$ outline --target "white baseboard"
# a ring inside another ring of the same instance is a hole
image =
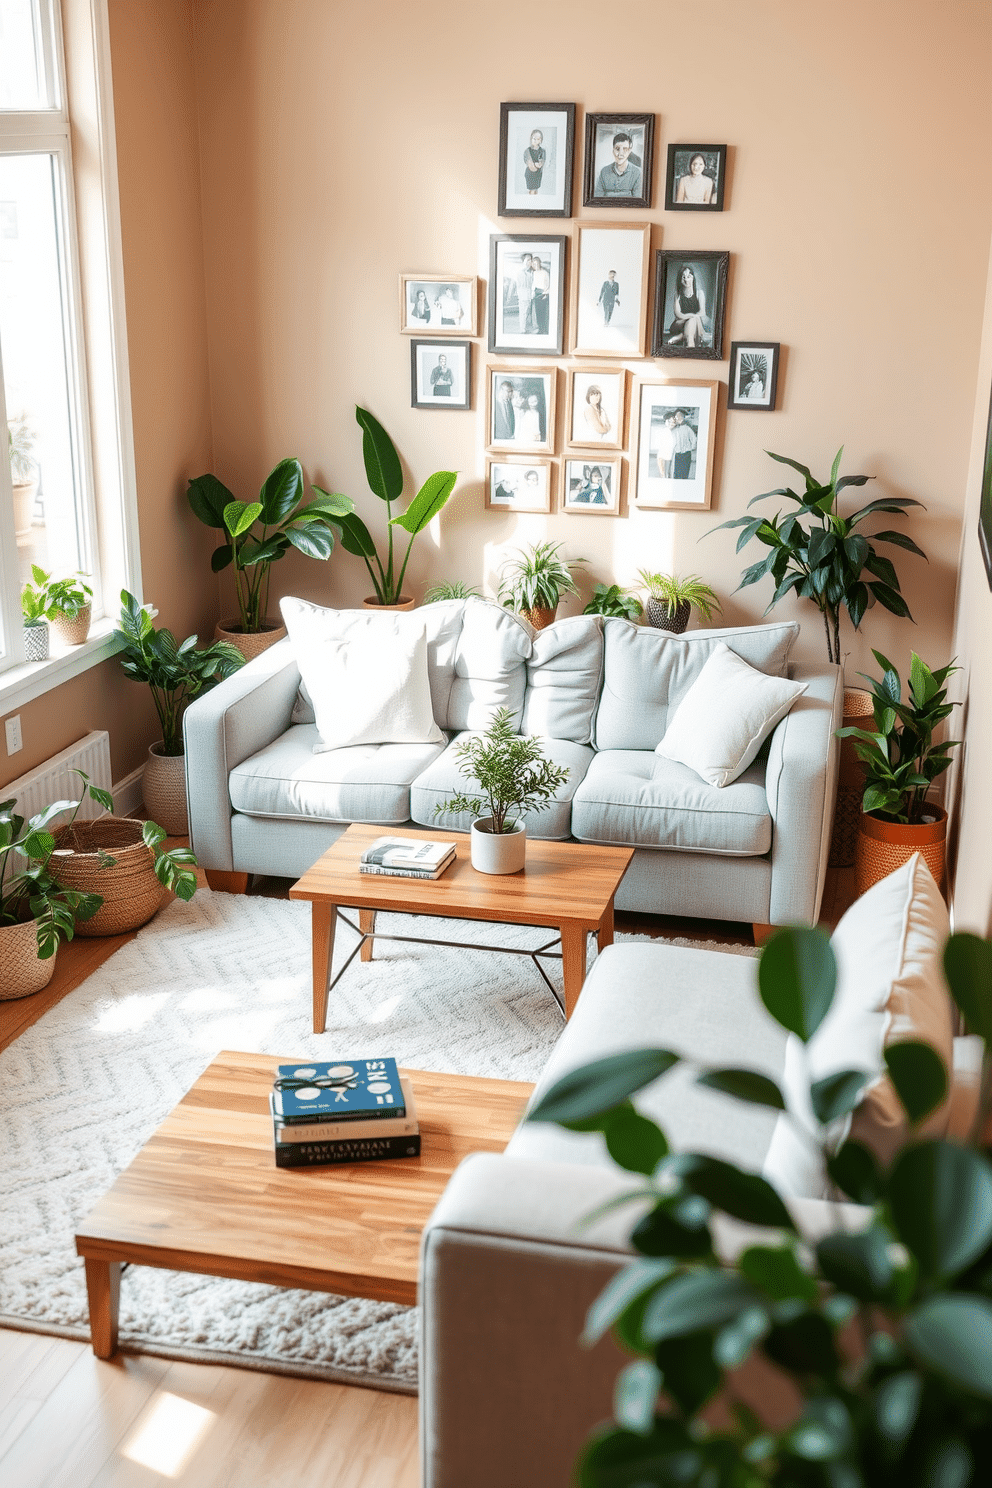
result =
[[[112,786],[112,793],[114,804],[114,815],[119,816],[131,816],[143,802],[142,780],[144,767],[140,766],[123,779]]]

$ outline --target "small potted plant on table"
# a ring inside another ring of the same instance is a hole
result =
[[[544,756],[540,740],[514,733],[512,711],[498,708],[488,729],[480,735],[461,741],[455,748],[461,773],[479,783],[481,795],[459,793],[435,807],[435,814],[468,813],[473,819],[470,832],[471,862],[475,870],[491,874],[511,874],[525,867],[526,829],[522,814],[540,807],[552,799],[557,789],[568,780],[568,769],[555,765]]]
[[[504,565],[499,581],[498,598],[503,606],[520,614],[537,630],[545,628],[554,621],[562,595],[579,593],[570,569],[586,561],[580,558],[567,563],[561,555],[562,544],[548,541],[536,544],[528,550],[522,550]]]
[[[648,593],[646,609],[648,621],[652,627],[679,634],[685,631],[693,608],[697,609],[707,623],[712,617],[713,613],[720,610],[720,604],[715,592],[696,575],[682,577],[641,569],[639,575]]]

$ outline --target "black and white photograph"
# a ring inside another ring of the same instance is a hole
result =
[[[471,342],[412,340],[411,345],[411,407],[453,410],[466,410],[470,408],[471,381]]]
[[[635,504],[642,507],[699,510],[710,508],[718,383],[714,382],[694,382],[672,383],[640,380],[635,388],[634,411],[636,430],[632,432],[632,454],[636,464]]]
[[[730,354],[730,379],[728,391],[728,408],[757,411],[773,411],[776,406],[780,343],[732,342]]]
[[[498,354],[513,353],[561,355],[563,346],[566,238],[562,236],[541,236],[493,235],[490,240],[489,315],[489,351]]]
[[[548,459],[528,459],[521,457],[487,460],[487,473],[485,505],[487,509],[529,512],[547,512],[551,510],[551,492],[554,463]]]
[[[591,515],[619,515],[620,497],[621,462],[619,458],[595,460],[564,460],[564,478],[562,508],[567,512]]]
[[[487,443],[490,449],[553,454],[555,450],[556,383],[557,373],[555,367],[518,369],[491,366],[488,370],[487,399]]]
[[[605,368],[571,369],[569,375],[568,442],[574,446],[610,449],[622,449],[624,442],[626,375],[625,369]]]
[[[502,103],[500,113],[499,216],[534,215],[544,217],[571,217],[575,111],[575,103]]]
[[[429,330],[432,335],[475,336],[476,332],[477,277],[400,274],[400,328],[402,333],[423,335]]]
[[[723,144],[696,145],[692,144],[669,144],[668,151],[665,209],[685,211],[723,211],[725,204],[726,166],[727,146]]]
[[[727,278],[729,266],[729,251],[658,250],[655,257],[655,303],[651,355],[655,357],[678,357],[692,359],[722,359]]]
[[[572,320],[573,352],[578,355],[597,355],[609,357],[640,357],[644,355],[650,235],[650,225],[640,224],[581,225],[577,227],[574,305]]]
[[[585,162],[583,184],[583,205],[596,207],[649,207],[651,203],[653,170],[654,114],[599,114],[586,114],[585,129]]]

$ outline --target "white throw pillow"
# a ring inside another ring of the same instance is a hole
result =
[[[721,642],[706,662],[699,675],[681,701],[655,753],[688,766],[709,783],[720,788],[731,783],[752,763],[767,736],[807,689],[807,685],[759,672]]]
[[[295,598],[284,598],[279,603],[304,683],[312,701],[321,742],[314,746],[314,753],[363,744],[392,743],[439,743],[445,738],[434,719],[429,684],[426,631],[423,619],[413,614],[325,609]]]

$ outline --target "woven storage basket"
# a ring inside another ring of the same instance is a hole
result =
[[[77,922],[76,935],[86,937],[120,934],[138,928],[152,918],[167,896],[167,892],[155,877],[153,856],[142,840],[142,821],[107,816],[91,822],[78,822],[55,831],[56,848],[51,860],[52,874],[64,887],[102,895],[104,903],[92,919]],[[101,849],[116,860],[112,867],[100,867],[99,853]]]
[[[882,821],[863,813],[857,837],[855,857],[855,873],[856,891],[859,897],[872,886],[904,864],[917,852],[921,854],[942,894],[944,889],[947,813],[941,807],[928,807],[937,817],[932,822],[910,825]]]
[[[267,620],[263,631],[246,633],[241,630],[238,617],[219,621],[215,628],[214,639],[226,641],[235,646],[248,663],[287,635],[286,627],[281,623]]]
[[[854,863],[856,842],[862,815],[862,802],[865,786],[864,766],[856,755],[853,739],[842,739],[840,745],[840,756],[837,795],[828,862],[830,867],[849,867]],[[873,699],[870,693],[862,689],[845,689],[844,696],[842,726],[854,726],[869,729],[873,726]]]
[[[31,920],[8,926],[0,926],[0,1000],[11,1000],[34,994],[46,987],[51,980],[55,969],[56,955],[43,960],[38,957],[36,921]]]
[[[49,623],[53,635],[59,644],[65,646],[73,646],[82,644],[87,640],[91,622],[92,606],[89,602],[82,608],[77,616],[71,619],[61,614],[52,617]]]
[[[142,793],[145,810],[149,818],[160,825],[171,836],[186,835],[189,829],[184,756],[166,756],[160,752],[163,746],[160,742],[150,746],[142,780]]]

